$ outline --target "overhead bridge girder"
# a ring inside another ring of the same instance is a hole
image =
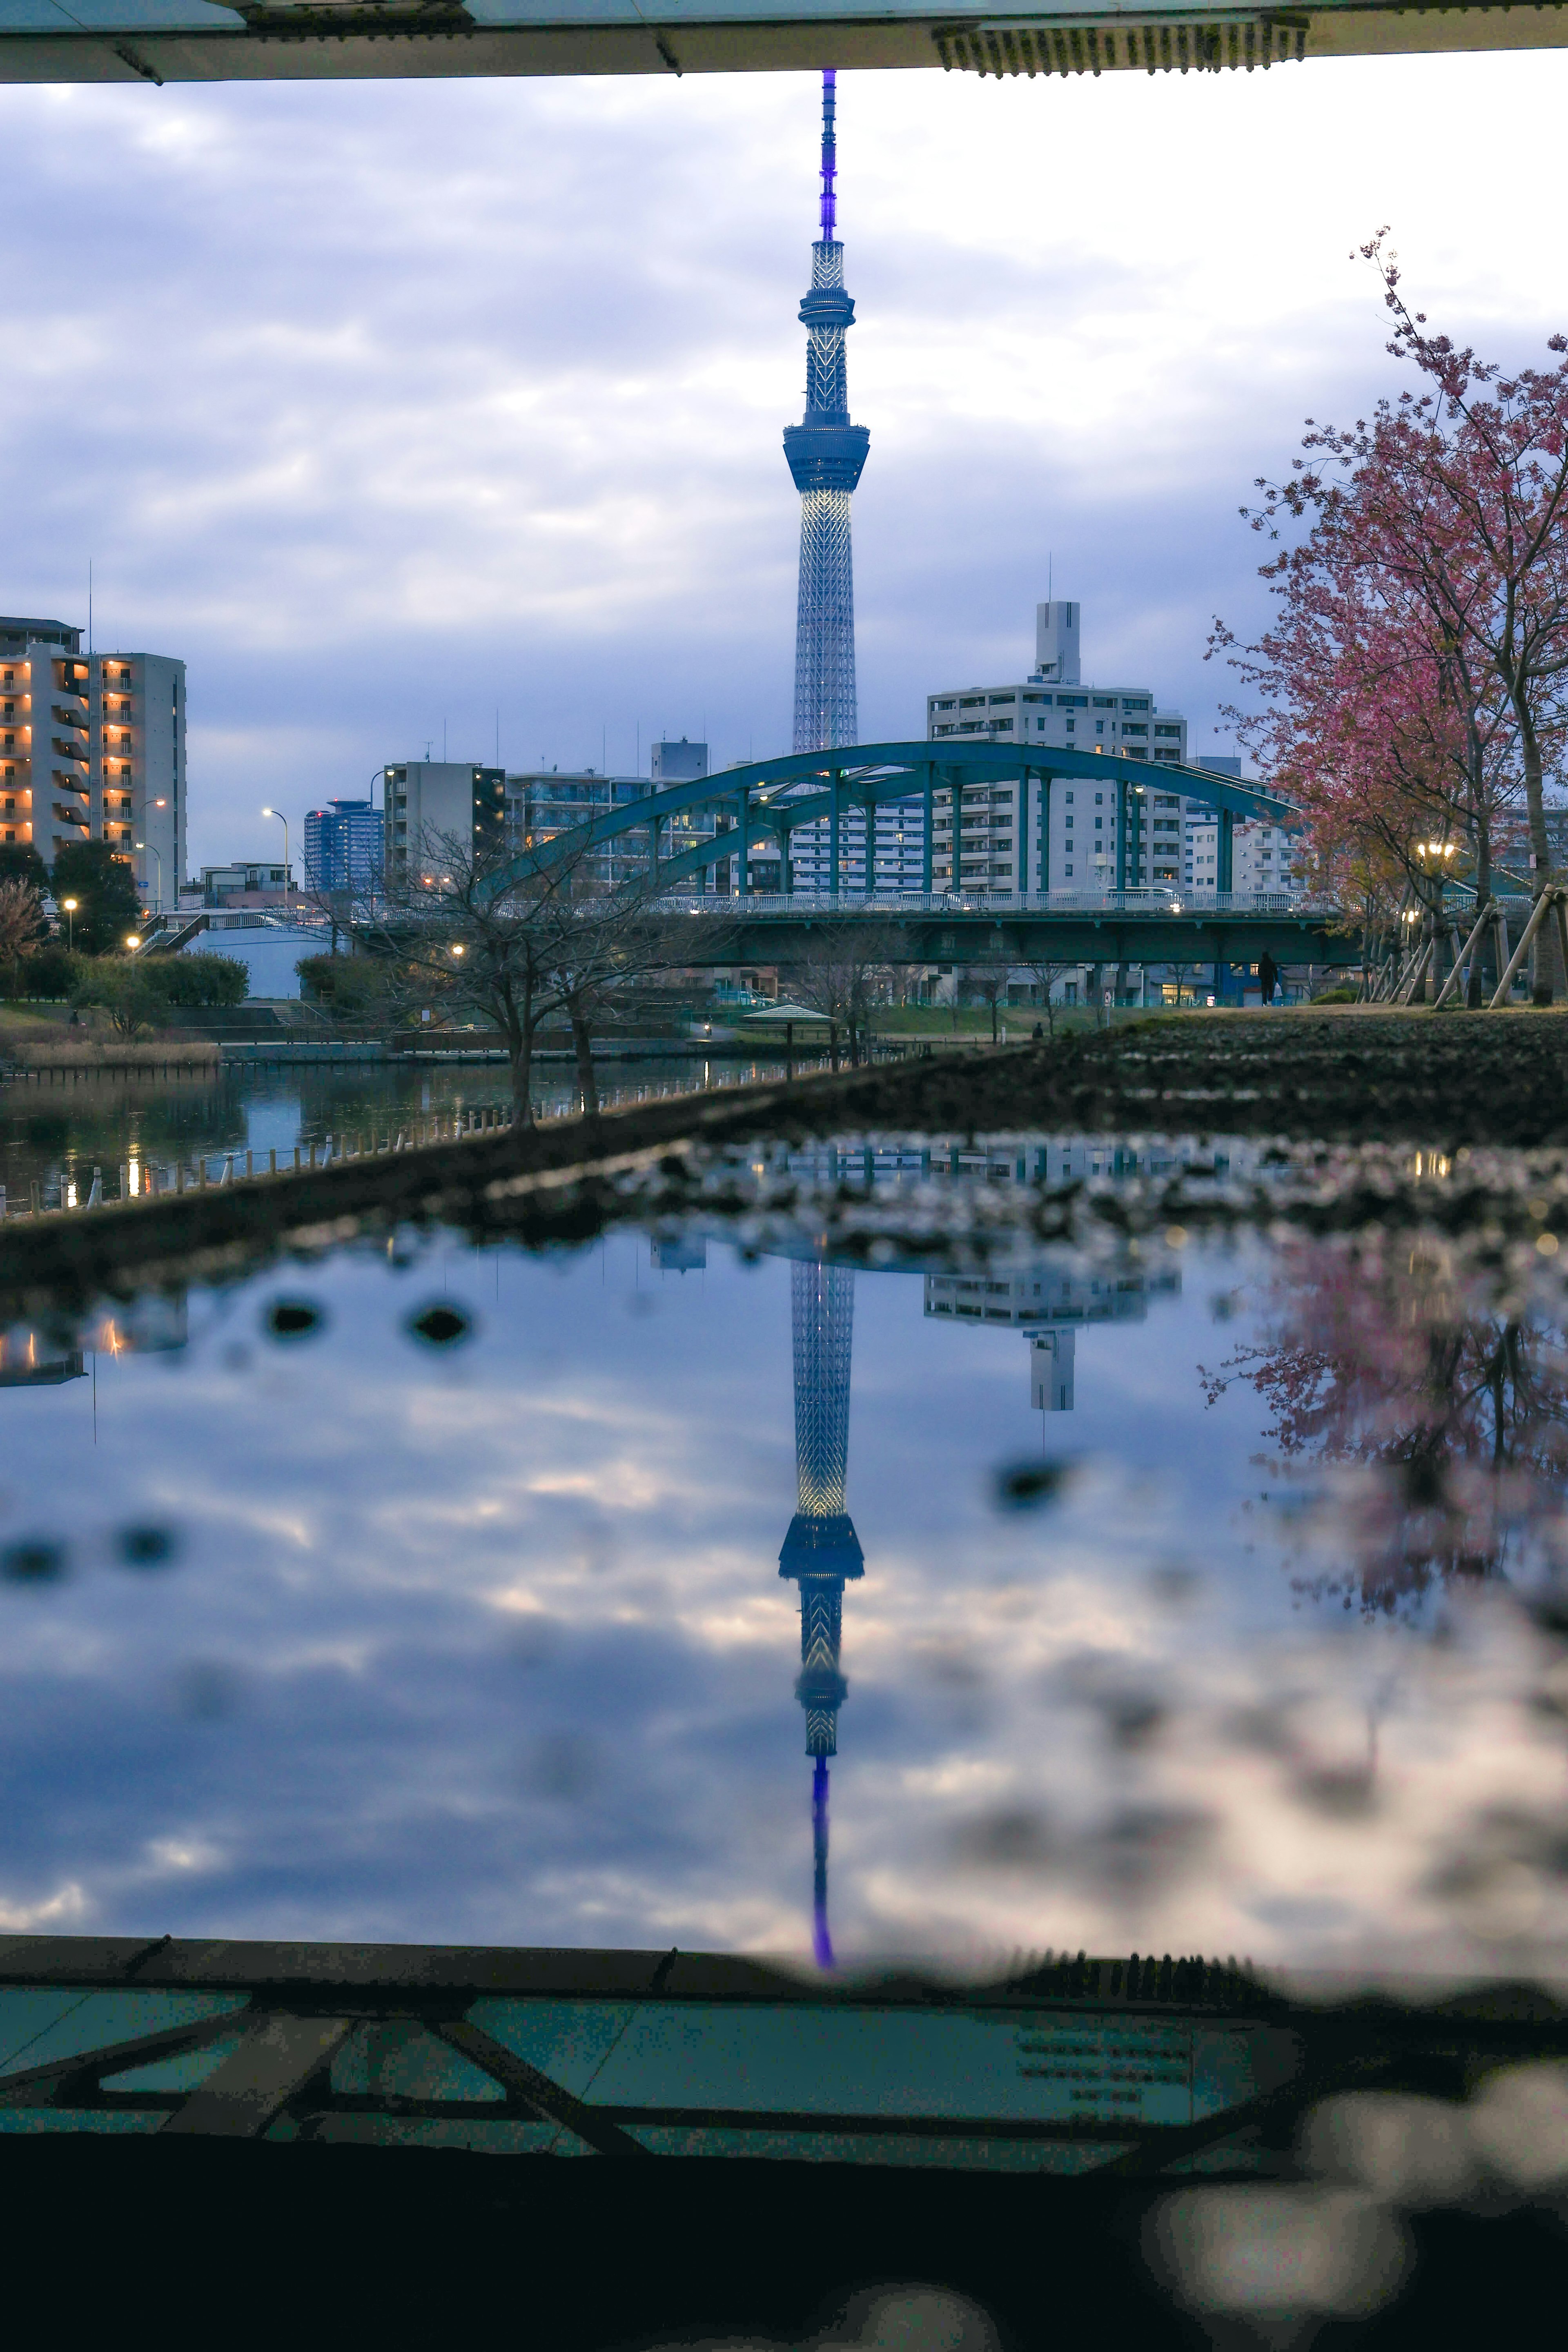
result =
[[[665,887],[752,849],[851,807],[870,812],[881,804],[984,782],[1081,780],[1124,786],[1133,793],[1181,793],[1230,817],[1293,825],[1300,823],[1298,808],[1268,788],[1179,764],[1056,747],[1007,747],[993,741],[941,742],[921,740],[841,747],[749,762],[606,807],[590,819],[521,853],[496,871],[487,887],[492,896],[548,870],[572,864],[620,835],[663,824],[697,810],[733,813],[727,830],[658,862],[658,879]]]

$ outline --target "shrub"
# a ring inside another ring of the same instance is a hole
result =
[[[73,1005],[107,1012],[114,1029],[122,1035],[132,1035],[167,1018],[167,1003],[151,981],[152,967],[127,958],[104,957],[83,960],[72,998]]]
[[[296,967],[305,996],[334,1018],[351,1021],[376,1015],[384,1009],[393,975],[387,962],[378,957],[316,955],[300,960]]]
[[[242,960],[208,951],[155,957],[136,968],[144,971],[148,982],[163,1002],[170,1005],[231,1005],[242,1003],[249,993],[250,970]]]
[[[84,961],[69,951],[62,941],[47,941],[22,959],[20,969],[21,995],[37,999],[64,999],[73,996]]]
[[[1315,1004],[1331,1004],[1353,1003],[1359,1001],[1359,990],[1352,985],[1339,985],[1319,992],[1311,1001]]]

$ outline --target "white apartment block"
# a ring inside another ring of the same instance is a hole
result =
[[[185,665],[177,659],[143,653],[82,654],[79,630],[56,620],[0,616],[0,840],[31,844],[47,866],[68,843],[100,838],[132,866],[144,904],[154,912],[176,908],[185,854]]]
[[[1295,852],[1289,834],[1276,824],[1250,821],[1237,824],[1233,835],[1233,889],[1242,893],[1293,893],[1300,889],[1300,879],[1293,872]]]
[[[1182,879],[1184,887],[1198,891],[1218,888],[1220,843],[1217,815],[1195,816],[1187,824],[1184,839]]]
[[[1110,764],[1122,756],[1177,766],[1187,760],[1187,724],[1181,713],[1159,708],[1150,688],[1084,686],[1079,674],[1080,604],[1055,600],[1037,607],[1037,665],[1026,679],[953,689],[928,696],[927,735],[931,740],[975,737],[1022,751],[1068,747],[1107,759],[1106,779],[976,784],[962,790],[954,875],[952,792],[938,789],[933,817],[933,887],[1015,890],[1129,888],[1182,880],[1183,824],[1194,804],[1178,793],[1164,794],[1130,786]]]

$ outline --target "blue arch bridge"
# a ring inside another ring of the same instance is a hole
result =
[[[494,894],[559,867],[593,872],[595,855],[626,834],[646,834],[648,863],[641,886],[691,916],[689,964],[789,963],[809,955],[813,934],[856,919],[876,923],[879,961],[950,964],[1009,962],[1247,964],[1268,952],[1278,964],[1347,965],[1360,961],[1361,944],[1334,907],[1280,893],[1239,895],[1233,887],[1235,824],[1251,818],[1291,828],[1300,823],[1297,808],[1268,789],[1189,766],[1054,747],[1033,751],[983,740],[954,745],[921,740],[837,747],[749,762],[602,808],[580,824],[533,838],[491,878]],[[939,798],[961,842],[965,790],[998,782],[1017,786],[1015,874],[1037,880],[1038,888],[935,888],[932,865]],[[1116,852],[1102,885],[1052,887],[1052,790],[1074,780],[1113,790]],[[1173,793],[1213,810],[1218,822],[1215,884],[1195,892],[1173,883],[1138,887],[1133,878],[1150,848],[1150,803]],[[920,889],[876,887],[875,811],[885,803],[915,802],[922,810],[923,867]],[[839,888],[796,890],[791,837],[804,826],[826,824],[828,870]],[[843,887],[850,813],[865,817],[864,887]]]

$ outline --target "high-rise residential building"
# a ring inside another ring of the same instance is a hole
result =
[[[1079,658],[1081,604],[1054,599],[1037,607],[1037,664],[1026,678],[953,688],[928,696],[928,735],[932,740],[975,737],[1025,752],[1062,746],[1105,757],[1106,778],[976,783],[962,789],[956,875],[954,871],[952,790],[939,788],[934,798],[932,877],[935,887],[1037,891],[1055,888],[1129,888],[1182,880],[1183,824],[1191,804],[1183,794],[1131,787],[1113,764],[1121,755],[1171,766],[1186,761],[1187,726],[1182,713],[1159,707],[1151,688],[1084,685]]]
[[[0,839],[33,845],[47,866],[68,843],[100,838],[132,865],[144,902],[156,912],[175,908],[185,856],[185,665],[172,657],[143,653],[82,654],[80,630],[57,620],[0,615]]]
[[[412,761],[384,769],[384,870],[388,883],[407,877],[411,855],[416,860],[422,848],[435,855],[448,844],[459,857],[486,863],[502,854],[507,835],[506,777],[504,770],[457,762]]]
[[[380,885],[384,848],[384,818],[368,799],[333,799],[323,807],[307,812],[304,822],[304,870],[307,888],[325,893],[368,894]]]
[[[836,239],[836,73],[823,72],[820,237],[812,247],[812,284],[798,314],[808,333],[805,415],[801,425],[784,429],[784,453],[802,503],[793,747],[797,752],[853,743],[858,737],[850,503],[866,460],[869,431],[851,423],[848,411],[845,337],[854,320],[854,303],[844,289],[843,245]]]
[[[657,786],[704,779],[709,774],[709,745],[704,741],[693,742],[683,737],[678,740],[655,740],[650,749],[650,780]]]

